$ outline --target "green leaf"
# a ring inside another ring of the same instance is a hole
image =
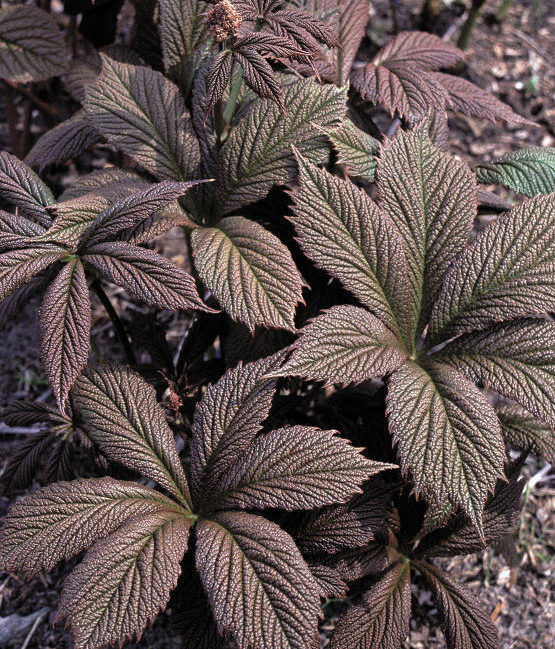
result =
[[[359,307],[344,305],[334,307],[314,319],[301,330],[300,336],[292,347],[292,354],[283,366],[277,371],[273,372],[272,376],[300,376],[306,379],[324,381],[328,384],[339,383],[344,385],[361,382],[389,374],[398,368],[408,357],[398,338],[379,320],[369,312]]]
[[[103,63],[102,72],[89,90],[84,105],[92,125],[110,142],[134,159],[157,178],[163,180],[187,180],[199,164],[198,143],[192,132],[189,117],[178,89],[160,73],[142,66],[135,66],[117,62],[101,54]]]
[[[163,309],[193,309],[214,312],[203,303],[198,293],[194,279],[181,268],[158,253],[124,242],[117,241],[102,243],[86,248],[81,255],[82,261],[91,266],[110,281],[125,289],[147,304]]]
[[[201,502],[217,484],[222,473],[244,453],[260,429],[269,412],[275,390],[276,379],[263,378],[267,373],[276,368],[284,357],[282,353],[243,365],[241,363],[235,368],[226,372],[214,385],[210,386],[197,406],[195,411],[192,429],[190,475],[192,492],[195,502]]]
[[[392,223],[368,196],[351,182],[340,179],[298,158],[300,174],[300,185],[294,196],[294,223],[302,249],[320,267],[336,278],[393,331],[406,339],[411,329],[407,275],[404,246]]]
[[[408,636],[411,608],[410,565],[407,561],[403,560],[395,563],[365,592],[360,603],[350,607],[337,621],[328,645],[329,649],[398,649]]]
[[[286,115],[271,99],[256,99],[249,113],[233,130],[219,154],[215,188],[221,213],[229,212],[264,197],[274,184],[284,184],[294,177],[295,167],[291,146],[295,145],[302,154],[318,161],[326,156],[327,148],[321,129],[331,129],[341,121],[345,113],[346,90],[330,85],[320,86],[309,80],[303,80],[283,87],[283,102],[287,109]]]
[[[87,370],[78,380],[73,391],[73,404],[80,417],[80,425],[88,436],[108,458],[125,466],[156,482],[181,502],[191,505],[187,480],[176,448],[173,434],[166,421],[163,410],[157,402],[155,390],[136,373],[128,368],[107,364]]]
[[[18,207],[18,213],[35,221],[44,227],[48,227],[52,221],[52,217],[48,207],[54,205],[55,201],[53,194],[41,179],[25,164],[16,157],[6,152],[0,152],[0,197],[6,201]]]
[[[417,567],[426,580],[431,590],[434,601],[443,620],[443,628],[448,649],[499,649],[497,629],[470,590],[454,580],[446,573],[430,564],[418,562]]]
[[[90,347],[91,328],[92,324],[91,305],[86,277],[82,263],[74,257],[70,262],[66,263],[49,287],[44,298],[39,317],[40,347],[41,361],[60,410],[63,412],[69,391],[87,363]]]
[[[223,512],[215,515],[211,520],[200,520],[196,527],[197,536],[196,565],[208,596],[220,632],[230,633],[240,649],[272,649],[279,647],[290,649],[309,649],[317,636],[317,622],[319,614],[319,589],[309,569],[290,536],[273,523],[261,517],[245,513]]]
[[[97,539],[114,531],[127,519],[161,510],[180,512],[180,506],[160,493],[146,487],[130,482],[125,482],[106,477],[56,483],[40,489],[16,501],[5,518],[0,534],[0,562],[4,570],[23,572],[27,576],[50,570],[62,559],[67,560],[87,548]]]
[[[555,148],[549,147],[533,147],[506,154],[491,162],[481,164],[476,166],[477,180],[482,183],[500,185],[529,196],[534,196],[538,194],[548,194],[555,191]]]
[[[208,499],[206,507],[215,510],[276,508],[289,511],[306,510],[346,501],[352,496],[360,492],[360,485],[378,472],[397,467],[393,465],[369,460],[342,438],[334,436],[338,431],[323,431],[313,427],[293,426],[272,431],[256,439],[242,456],[224,472]]]
[[[390,376],[387,398],[389,428],[397,448],[402,471],[414,481],[416,495],[432,493],[439,502],[447,500],[454,506],[460,506],[482,533],[482,513],[489,492],[493,492],[497,479],[504,477],[505,450],[500,425],[494,410],[480,391],[454,369],[439,363],[431,363],[421,366],[408,362]]]
[[[552,196],[538,196],[517,205],[499,218],[477,237],[476,241],[460,255],[447,274],[431,315],[429,330],[429,346],[460,333],[484,328],[497,322],[555,309],[555,204]]]
[[[187,549],[190,523],[178,513],[163,510],[133,517],[109,536],[97,542],[65,581],[57,618],[64,618],[71,625],[75,649],[97,649],[126,639],[139,638],[144,630],[167,604],[172,589],[176,586],[181,570],[180,563]]]
[[[476,183],[473,175],[467,166],[453,157],[442,152],[430,141],[427,124],[425,120],[421,125],[410,131],[401,131],[394,140],[387,141],[383,147],[378,162],[377,176],[380,200],[379,204],[390,216],[406,247],[413,317],[418,324],[414,331],[414,341],[419,336],[426,324],[432,304],[440,289],[443,277],[456,255],[468,243],[476,210]]]
[[[339,127],[327,133],[337,153],[339,163],[345,166],[347,172],[350,176],[370,182],[374,182],[377,164],[376,159],[380,142],[357,127],[349,120],[345,120]]]
[[[555,465],[555,434],[553,428],[536,419],[525,410],[516,404],[505,404],[497,407],[497,414],[501,422],[503,433],[510,443],[526,452],[530,452],[536,455],[545,457],[551,465]]]
[[[536,319],[518,319],[512,322],[500,324],[479,332],[474,332],[461,336],[441,350],[437,356],[441,361],[452,365],[476,382],[480,381],[486,386],[519,403],[541,420],[555,427],[555,402],[553,397],[555,393],[555,323]]]
[[[283,328],[291,331],[295,329],[294,318],[296,305],[302,298],[302,279],[286,246],[275,236],[256,223],[240,216],[223,218],[213,228],[196,228],[190,233],[195,266],[202,280],[233,319],[243,323],[253,332],[256,326]]]
[[[208,5],[200,0],[160,0],[159,4],[160,20],[160,36],[165,68],[168,72],[172,67],[181,62],[184,57],[193,53],[202,41],[204,23],[203,19]]]
[[[66,54],[62,33],[50,15],[44,11],[34,6],[26,5],[22,6],[10,6],[0,9],[0,77],[19,83],[25,83],[44,80],[64,73],[67,69]]]
[[[28,282],[36,275],[67,255],[67,251],[57,246],[43,244],[29,248],[13,250],[0,254],[0,303],[17,289]]]
[[[78,156],[90,146],[102,139],[99,133],[90,125],[83,112],[80,111],[73,116],[49,130],[40,137],[26,156],[25,161],[29,166],[38,168],[41,173],[47,166],[64,162]]]

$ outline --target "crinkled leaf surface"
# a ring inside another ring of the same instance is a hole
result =
[[[489,120],[495,122],[501,119],[511,124],[532,126],[534,123],[522,117],[516,113],[506,104],[499,100],[491,94],[472,83],[458,76],[437,72],[433,72],[429,75],[444,88],[448,94],[447,106],[454,110],[470,117]]]
[[[364,595],[361,602],[351,607],[338,620],[328,645],[330,649],[397,649],[408,636],[411,607],[410,570],[408,561],[399,561],[381,575]]]
[[[132,482],[124,482],[105,477],[52,484],[20,499],[13,505],[3,524],[0,534],[0,559],[4,569],[32,575],[42,570],[49,571],[62,559],[68,559],[89,547],[99,538],[109,534],[130,518],[161,510],[172,510],[177,513],[180,509],[178,505],[160,493]]]
[[[65,47],[62,33],[50,15],[46,12],[32,5],[8,6],[0,9],[0,77],[19,83],[27,83],[33,81],[41,81],[53,76],[63,74],[67,68]]]
[[[79,177],[65,190],[58,200],[59,202],[68,201],[88,193],[102,193],[105,197],[111,201],[121,198],[124,193],[126,188],[143,189],[147,187],[150,183],[135,172],[114,167],[107,167],[109,168],[97,170]]]
[[[271,507],[290,511],[311,509],[345,501],[360,491],[360,485],[376,473],[395,466],[369,460],[362,456],[359,449],[353,447],[343,439],[335,435],[336,431],[324,431],[313,427],[301,426],[276,429],[256,439],[242,456],[224,472],[209,497],[207,507],[217,510],[262,508]]]
[[[418,568],[425,578],[432,592],[434,601],[443,620],[443,628],[448,649],[499,649],[497,628],[483,609],[470,590],[450,577],[447,573],[429,564],[418,563]]]
[[[165,181],[148,186],[144,190],[139,190],[116,202],[97,217],[83,239],[85,245],[92,245],[104,242],[118,235],[123,231],[136,227],[142,222],[184,194],[199,181],[178,182]]]
[[[363,486],[363,493],[352,498],[344,504],[325,507],[307,515],[295,532],[294,537],[297,544],[303,551],[313,554],[334,554],[345,549],[364,547],[374,538],[375,533],[382,529],[392,508],[392,488],[379,478],[374,478]]]
[[[64,162],[79,155],[91,145],[102,139],[100,135],[88,121],[83,112],[79,111],[75,115],[52,128],[39,138],[27,155],[25,161],[29,166],[38,168],[41,173],[49,165]]]
[[[17,289],[54,263],[64,258],[68,254],[65,249],[53,245],[44,244],[30,248],[12,250],[0,254],[0,303]]]
[[[447,274],[437,301],[432,311],[429,331],[430,343],[435,343],[457,334],[483,328],[493,323],[555,309],[555,193],[548,196],[538,196],[517,205],[500,217],[479,236],[473,244],[462,253]]]
[[[555,427],[555,323],[537,319],[518,319],[511,322],[490,327],[485,330],[464,335],[447,345],[439,354],[442,361],[454,366],[475,381],[479,381],[503,395],[518,402],[537,417]]]
[[[501,185],[528,196],[534,196],[538,194],[548,194],[555,191],[555,148],[549,147],[533,147],[508,153],[491,162],[481,164],[476,166],[476,172],[479,183]]]
[[[409,289],[406,277],[405,251],[402,242],[390,220],[378,208],[368,195],[349,181],[342,180],[298,157],[300,184],[294,195],[294,223],[302,250],[315,261],[317,265],[336,278],[393,331],[406,338],[410,329]]]
[[[464,52],[437,36],[426,32],[414,31],[402,31],[391,40],[378,54],[373,61],[375,65],[388,65],[394,63],[408,64],[423,70],[437,70],[451,67],[464,60]]]
[[[283,354],[277,355],[245,364],[241,364],[225,373],[215,384],[209,387],[195,410],[192,431],[190,473],[192,494],[195,502],[200,502],[217,483],[221,475],[248,447],[260,429],[269,412],[275,389],[276,380],[262,378],[281,362]]]
[[[300,336],[292,347],[292,354],[281,369],[273,374],[281,376],[300,376],[307,379],[343,384],[360,383],[369,379],[389,374],[398,368],[408,356],[398,338],[377,318],[369,312],[359,307],[344,305],[333,307],[307,324],[301,331]]]
[[[309,569],[290,536],[273,523],[261,517],[246,513],[222,512],[213,516],[211,520],[200,520],[196,527],[196,564],[220,631],[230,633],[240,649],[310,649],[316,636],[319,611],[319,589]]]
[[[75,408],[81,418],[80,424],[88,436],[106,456],[156,482],[181,502],[190,503],[188,484],[177,451],[173,435],[166,421],[163,410],[157,402],[155,390],[136,373],[126,367],[107,364],[89,369],[79,379],[74,389],[73,400]]]
[[[51,210],[54,219],[51,226],[42,238],[45,240],[60,243],[75,251],[82,235],[86,232],[97,217],[101,213],[110,205],[110,197],[99,193],[91,192],[62,201],[53,206]]]
[[[440,288],[442,279],[457,253],[464,247],[470,236],[476,211],[476,181],[468,167],[453,157],[441,152],[429,139],[427,122],[412,130],[399,133],[395,139],[385,143],[379,157],[377,174],[381,208],[387,211],[405,244],[410,285],[413,317],[419,323],[414,332],[418,336],[425,325],[432,303]]]
[[[495,492],[488,500],[484,509],[483,522],[485,540],[488,545],[494,544],[514,532],[517,523],[520,517],[521,496],[524,483],[519,477],[519,470],[511,472],[508,482],[499,482]],[[422,539],[417,549],[417,553],[432,556],[447,556],[466,555],[482,551],[485,544],[476,529],[467,518],[459,514],[451,519],[446,527],[430,534]]]
[[[378,141],[357,127],[350,120],[346,120],[337,128],[327,133],[337,153],[339,163],[345,166],[347,173],[351,176],[370,182],[374,182],[376,170],[376,157],[379,147]]]
[[[47,208],[55,203],[53,194],[41,179],[28,166],[13,155],[6,152],[0,152],[0,197],[6,201],[18,207],[19,214],[30,218],[44,227],[48,227],[52,220],[52,216]]]
[[[253,332],[257,325],[295,330],[294,317],[296,305],[302,298],[302,279],[286,246],[274,235],[258,224],[241,216],[222,218],[215,227],[194,229],[191,234],[191,241],[195,266],[202,280],[233,319],[243,323]]]
[[[207,9],[207,4],[199,0],[160,0],[159,4],[160,20],[159,28],[165,68],[169,70],[183,59],[187,55],[191,54],[200,43],[203,33],[203,14]]]
[[[397,447],[401,467],[404,473],[410,474],[417,494],[433,493],[439,501],[448,500],[453,506],[460,506],[482,533],[482,512],[489,492],[494,490],[497,479],[504,476],[505,451],[499,422],[495,412],[479,389],[449,366],[438,363],[429,363],[423,366],[407,362],[389,378],[387,401],[389,428]]]
[[[139,638],[144,630],[167,604],[171,591],[176,585],[181,570],[180,563],[187,549],[190,522],[174,511],[161,510],[132,518],[109,536],[97,542],[66,580],[60,602],[58,617],[63,617],[71,625],[75,649],[95,649],[127,639]]]
[[[551,465],[555,465],[555,432],[553,428],[536,419],[528,412],[517,404],[504,404],[497,407],[497,414],[501,422],[503,433],[510,443],[524,451],[531,452],[536,455],[544,456]]]
[[[189,117],[178,89],[160,73],[142,66],[135,66],[117,62],[103,55],[103,71],[89,90],[84,105],[92,125],[110,142],[132,157],[156,177],[162,180],[186,180],[199,163],[198,143],[192,134]]]
[[[274,184],[284,184],[294,176],[295,165],[290,146],[295,145],[303,154],[317,160],[324,157],[327,147],[324,136],[318,128],[331,129],[340,122],[345,112],[346,90],[329,85],[321,87],[308,79],[287,85],[283,90],[283,103],[288,108],[285,115],[273,101],[266,99],[257,99],[246,117],[236,126],[220,151],[215,187],[221,212],[228,212],[264,197]]]
[[[94,268],[110,281],[124,288],[141,300],[150,305],[165,309],[195,309],[205,311],[213,311],[200,300],[194,279],[181,268],[166,258],[153,251],[120,241],[102,243],[86,248],[81,257],[84,262]]]
[[[63,411],[69,391],[87,363],[90,347],[91,325],[92,327],[91,304],[85,272],[81,261],[77,258],[72,258],[62,269],[47,290],[42,305],[39,318],[40,346],[41,361],[59,407]]]

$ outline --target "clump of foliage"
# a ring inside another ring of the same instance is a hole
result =
[[[449,139],[447,111],[520,126],[528,121],[460,74],[463,52],[433,34],[401,31],[370,60],[363,61],[368,2],[362,0],[286,1],[278,0],[133,0],[132,30],[117,35],[120,1],[66,2],[63,7],[75,20],[28,5],[0,8],[0,74],[10,92],[21,92],[40,107],[38,92],[53,92],[60,78],[67,93],[57,111],[66,118],[39,137],[23,160],[5,151],[0,158],[0,229],[0,323],[7,324],[30,298],[44,292],[39,315],[40,354],[55,404],[14,400],[1,413],[6,425],[39,427],[10,458],[1,478],[5,490],[14,494],[38,481],[43,486],[15,501],[0,529],[0,566],[30,576],[87,551],[65,582],[58,613],[72,628],[75,648],[94,649],[137,638],[167,605],[174,630],[191,649],[311,649],[320,645],[318,624],[332,600],[341,600],[342,612],[329,639],[329,649],[400,647],[409,632],[411,578],[431,590],[449,649],[496,649],[498,632],[474,594],[436,566],[433,558],[472,553],[510,537],[519,515],[522,465],[528,452],[554,459],[555,394],[555,181],[553,149],[530,148],[472,168],[446,152]],[[127,365],[104,359],[93,338],[91,290],[100,299],[117,333]],[[59,194],[54,173],[70,160],[81,162],[101,142],[112,164],[81,175]],[[151,310],[121,320],[104,282],[121,288]],[[190,272],[154,249],[161,234],[181,243]],[[177,312],[188,325],[177,349],[167,335],[167,311]],[[511,206],[477,183],[505,186],[518,197]],[[476,236],[477,210],[498,216]],[[398,133],[385,137],[376,124],[394,117]],[[61,30],[74,47],[69,63]]]

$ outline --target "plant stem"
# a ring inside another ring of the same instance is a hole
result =
[[[481,9],[486,0],[473,0],[466,20],[462,27],[460,35],[456,45],[464,51],[468,46],[471,34],[476,22]]]
[[[224,117],[223,104],[219,99],[214,106],[214,127],[218,146],[220,146],[225,138],[226,126],[226,122]]]
[[[97,278],[91,285],[91,287],[98,297],[106,310],[112,322],[116,332],[124,349],[127,360],[130,365],[136,365],[137,363],[136,358],[123,324],[120,318],[102,287],[100,282]]]
[[[237,66],[237,72],[233,80],[228,101],[223,112],[223,118],[226,125],[229,125],[235,111],[241,88],[243,79],[243,71],[241,67]]]
[[[55,107],[48,104],[40,99],[27,88],[23,86],[20,86],[8,80],[4,80],[5,85],[23,95],[36,105],[39,109],[53,120],[57,122],[59,121],[59,110]]]

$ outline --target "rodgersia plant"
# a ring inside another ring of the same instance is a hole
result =
[[[43,82],[37,92],[54,92],[62,82],[67,94],[55,111],[65,119],[37,139],[23,161],[11,153],[0,153],[0,325],[17,318],[19,306],[43,292],[39,318],[40,357],[56,404],[16,400],[1,412],[8,426],[38,426],[7,462],[1,484],[11,494],[36,482],[44,486],[14,502],[0,530],[0,566],[30,576],[87,551],[66,581],[58,615],[70,624],[76,648],[93,649],[137,638],[166,606],[186,649],[313,649],[319,646],[320,600],[340,599],[342,612],[329,639],[329,649],[399,649],[409,629],[411,580],[432,593],[449,649],[496,649],[497,631],[473,594],[438,567],[433,558],[472,553],[510,537],[519,514],[522,464],[528,452],[554,460],[555,392],[555,171],[553,149],[532,147],[471,167],[449,154],[448,111],[519,126],[532,124],[460,74],[464,53],[431,33],[401,32],[370,59],[360,48],[368,20],[367,0],[222,0],[130,0],[132,28],[116,36],[121,0],[89,4],[67,0],[64,10],[80,22],[24,5],[0,8],[0,76],[43,110],[46,102],[21,83]],[[92,289],[111,317],[129,366],[104,362],[92,332]],[[101,144],[113,163],[71,180],[58,196],[56,171],[71,159],[80,171]],[[190,273],[152,248],[158,235],[170,236],[181,227]],[[108,280],[150,307],[121,320],[104,288]],[[177,348],[167,334],[167,311],[183,312],[187,330]],[[477,211],[497,217],[476,235]],[[476,183],[510,189],[510,203]],[[391,116],[394,122],[387,138],[376,125]],[[67,64],[60,25],[74,54]],[[513,446],[523,451],[518,461],[507,452]]]

